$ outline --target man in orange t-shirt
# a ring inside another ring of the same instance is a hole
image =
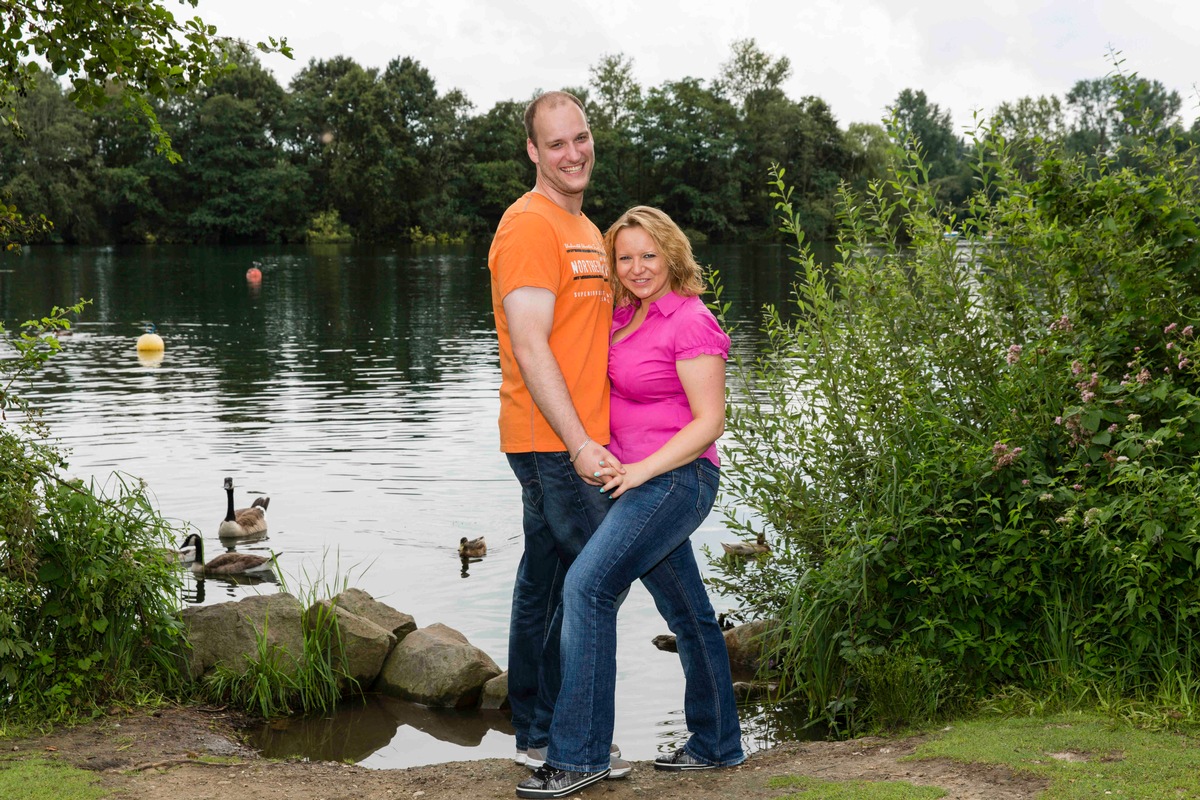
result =
[[[566,92],[547,92],[530,103],[525,113],[528,155],[537,168],[535,186],[505,211],[490,249],[489,266],[502,372],[500,424],[501,447],[522,486],[524,550],[516,575],[510,624],[508,680],[518,762],[540,767],[561,679],[559,660],[562,582],[567,570],[604,517],[610,500],[599,491],[598,474],[601,464],[622,467],[607,449],[609,420],[608,341],[613,306],[600,231],[582,213],[583,196],[594,164],[593,142],[581,101]]]

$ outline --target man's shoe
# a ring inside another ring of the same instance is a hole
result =
[[[575,793],[606,778],[611,770],[590,773],[566,771],[543,764],[530,777],[519,783],[516,789],[516,796],[522,798],[563,798]]]
[[[701,761],[689,753],[684,747],[681,747],[669,756],[661,756],[654,761],[655,770],[670,771],[683,771],[715,769],[716,765]]]
[[[627,777],[632,772],[633,766],[630,762],[619,757],[610,755],[610,770],[607,779],[618,779]]]
[[[534,770],[542,766],[545,762],[547,751],[547,747],[531,747],[527,749],[524,762],[518,761],[518,763],[523,763],[529,768]],[[620,758],[621,754],[620,748],[614,743],[610,747],[610,757]]]

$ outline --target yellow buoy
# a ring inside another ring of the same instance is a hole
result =
[[[163,340],[156,332],[156,326],[149,324],[146,329],[146,332],[139,336],[136,345],[138,353],[159,353],[163,352],[165,348]]]

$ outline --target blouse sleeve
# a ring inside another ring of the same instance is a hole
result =
[[[691,359],[701,355],[717,355],[727,361],[730,347],[730,338],[721,328],[714,315],[701,304],[696,312],[687,315],[676,332],[675,343],[675,360]]]

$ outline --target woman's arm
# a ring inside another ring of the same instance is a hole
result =
[[[692,462],[706,451],[724,433],[725,417],[725,361],[721,356],[705,354],[676,362],[676,368],[694,418],[660,448],[642,461],[624,464],[625,474],[621,475],[607,468],[601,470],[600,478],[607,481],[602,490],[614,498],[656,476]]]

